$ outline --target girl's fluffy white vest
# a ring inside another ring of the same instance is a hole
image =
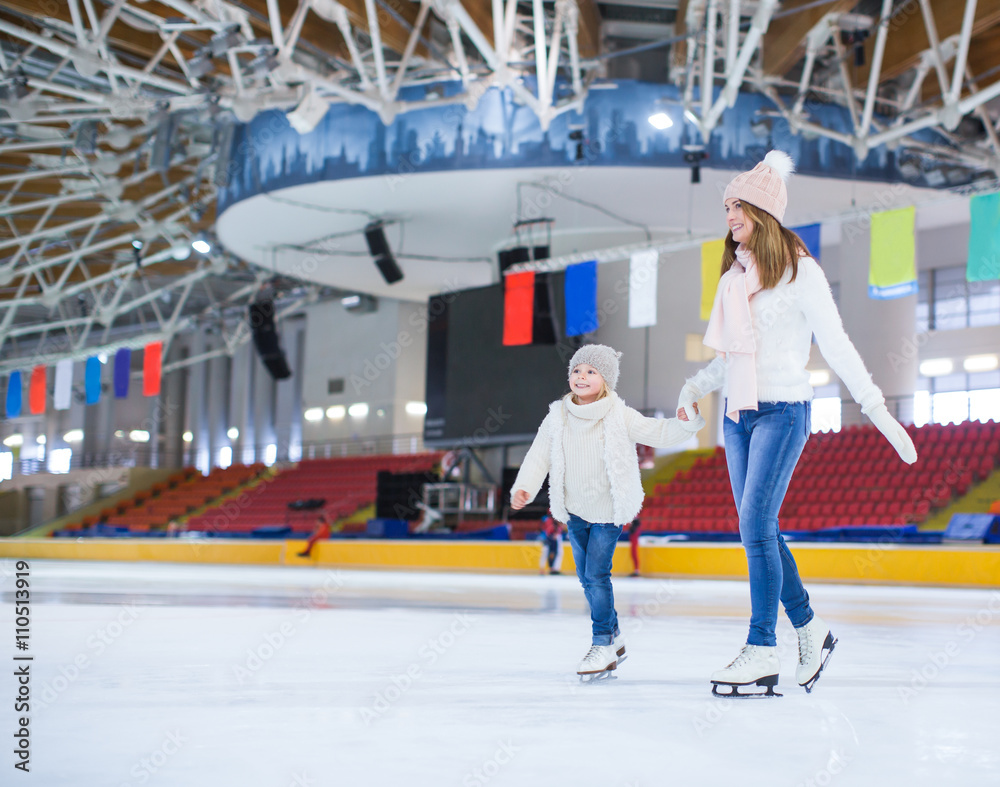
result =
[[[637,516],[643,506],[644,498],[635,443],[630,439],[625,421],[626,405],[615,392],[611,392],[612,405],[603,419],[604,433],[604,465],[609,477],[615,524],[627,524]],[[549,448],[549,498],[551,511],[557,521],[566,522],[569,517],[565,502],[565,486],[566,464],[563,447],[563,435],[569,415],[561,398],[550,404],[549,412],[539,428],[538,438],[546,441]]]

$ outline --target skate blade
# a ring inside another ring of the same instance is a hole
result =
[[[717,697],[723,698],[742,699],[780,697],[784,696],[774,690],[778,682],[778,675],[772,675],[763,677],[751,683],[737,684],[713,681],[712,694]],[[738,690],[742,686],[750,686],[752,685],[766,688],[765,692],[751,692],[743,693]],[[719,692],[720,687],[728,687],[730,692]]]
[[[832,633],[828,633],[822,649],[828,651],[822,660],[818,670],[809,680],[801,684],[807,693],[811,693],[812,688],[819,679],[828,662],[831,657],[835,646],[839,640],[833,637]]]
[[[604,671],[592,673],[578,673],[582,684],[599,683],[616,680],[617,676],[614,674],[614,670],[604,670]]]
[[[624,646],[618,650],[616,654],[617,656],[617,666],[624,662],[627,659],[626,650]]]

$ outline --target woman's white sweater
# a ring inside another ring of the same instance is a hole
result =
[[[701,417],[691,422],[683,422],[676,418],[661,419],[645,417],[625,404],[616,393],[586,405],[573,404],[571,393],[552,404],[522,464],[512,489],[527,491],[531,500],[536,496],[546,476],[550,475],[549,488],[550,507],[556,520],[566,522],[570,512],[592,523],[612,523],[622,525],[632,521],[641,509],[644,498],[635,447],[637,443],[657,447],[665,447],[684,441],[705,424]]]
[[[807,369],[810,354],[811,338],[814,333],[820,352],[866,413],[884,402],[882,392],[874,383],[859,354],[845,331],[825,275],[816,261],[810,257],[800,257],[796,280],[792,282],[790,269],[775,288],[760,290],[749,301],[756,348],[757,399],[761,402],[794,402],[809,401],[814,397]],[[698,399],[721,387],[726,394],[728,364],[721,355],[687,381],[698,392]],[[714,308],[719,308],[721,293],[717,292]]]

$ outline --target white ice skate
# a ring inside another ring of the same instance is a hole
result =
[[[799,659],[796,671],[796,681],[809,693],[824,669],[838,640],[834,638],[827,625],[822,619],[814,615],[813,619],[805,626],[795,629],[798,636],[799,648]]]
[[[735,698],[776,697],[783,696],[773,691],[778,682],[779,663],[775,646],[759,646],[748,644],[743,647],[737,658],[724,669],[714,672],[711,677],[713,687],[712,692],[714,696]],[[766,688],[766,692],[744,693],[739,692],[738,687],[752,684]],[[719,693],[719,686],[730,686],[729,692]]]
[[[620,632],[614,636],[612,646],[615,650],[617,658],[617,663],[622,664],[627,657],[626,652],[626,644],[622,633]]]
[[[581,682],[589,682],[598,680],[613,679],[612,673],[617,667],[618,661],[614,645],[592,645],[590,649],[580,664],[577,671],[580,676]]]

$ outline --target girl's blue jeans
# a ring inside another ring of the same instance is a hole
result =
[[[809,402],[760,402],[756,411],[741,411],[738,423],[724,417],[724,434],[727,462],[734,499],[738,511],[740,536],[747,555],[751,601],[751,617],[747,644],[774,647],[779,598],[795,628],[803,626],[812,619],[813,614],[794,559],[779,531],[778,514],[798,459],[809,436],[811,406]]]
[[[568,523],[568,533],[573,552],[577,575],[583,587],[585,596],[590,608],[592,621],[593,645],[610,645],[619,630],[617,616],[615,611],[611,577],[612,561],[622,526],[608,523],[591,523],[571,513]]]

